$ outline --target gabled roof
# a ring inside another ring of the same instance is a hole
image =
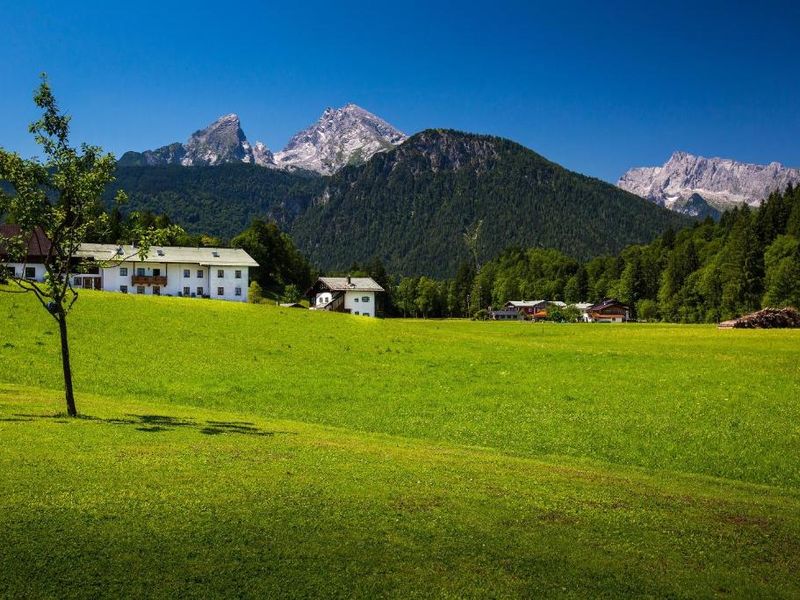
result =
[[[532,308],[538,306],[547,302],[546,300],[533,300],[531,301],[509,301],[505,304],[512,306],[516,308]]]
[[[40,227],[36,227],[28,239],[28,246],[26,259],[30,262],[42,262],[49,254],[51,247],[51,242]],[[22,232],[22,228],[18,225],[6,224],[0,226],[0,258],[6,258],[6,249],[3,244],[3,239],[6,238],[18,237]]]
[[[320,277],[314,287],[320,284],[330,291],[365,291],[384,292],[385,290],[373,279],[369,277]]]
[[[243,250],[236,248],[221,248],[162,246],[151,246],[144,262],[160,264],[174,263],[197,264],[203,266],[233,267],[237,266],[248,267],[258,267],[258,263]],[[99,261],[105,261],[126,259],[130,261],[140,261],[137,248],[131,245],[83,243],[76,256],[82,258],[92,258]]]
[[[588,310],[593,312],[603,310],[603,309],[615,306],[619,306],[627,310],[628,306],[624,304],[615,299],[611,299],[605,299],[599,303],[589,307]]]

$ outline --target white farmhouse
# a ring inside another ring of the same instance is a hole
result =
[[[96,268],[89,267],[88,272],[74,275],[73,285],[77,287],[132,294],[196,297],[246,302],[249,282],[249,269],[259,264],[242,249],[223,248],[152,246],[143,260],[136,247],[126,245],[86,243],[81,245],[76,257],[91,264],[92,260],[100,264]]]
[[[309,307],[314,310],[324,310],[349,313],[356,315],[375,317],[381,314],[379,306],[380,294],[384,292],[383,288],[371,278],[367,277],[320,277],[306,293],[311,302]]]

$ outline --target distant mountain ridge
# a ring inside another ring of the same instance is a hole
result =
[[[800,185],[800,169],[788,168],[777,162],[766,165],[751,164],[723,158],[707,158],[684,152],[675,152],[662,167],[642,167],[630,169],[619,180],[617,185],[621,188],[672,210],[695,216],[704,216],[704,212],[715,213],[743,204],[754,206],[774,191],[783,191],[789,184]]]
[[[119,160],[119,166],[162,166],[171,165],[194,166],[213,166],[232,163],[244,163],[285,170],[305,170],[327,175],[334,173],[346,165],[364,163],[377,153],[386,151],[407,139],[404,134],[379,117],[354,104],[349,104],[339,109],[327,108],[317,122],[293,136],[282,151],[274,154],[261,142],[249,143],[236,113],[223,116],[207,127],[193,133],[185,144],[176,142],[157,149],[140,152],[126,152]]]
[[[378,152],[366,163],[347,166],[327,177],[305,170],[264,169],[242,162],[187,168],[178,165],[118,167],[116,183],[108,190],[107,201],[111,206],[116,188],[127,190],[130,200],[125,210],[147,210],[167,214],[192,233],[208,233],[230,239],[256,217],[275,219],[314,263],[324,270],[347,270],[353,264],[379,257],[393,274],[451,276],[461,261],[470,260],[462,234],[481,220],[480,260],[489,260],[511,246],[557,248],[578,259],[615,253],[628,244],[649,242],[668,228],[680,229],[692,220],[599,180],[571,172],[509,139],[444,130],[425,130],[386,152]]]

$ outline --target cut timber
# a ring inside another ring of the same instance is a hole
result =
[[[796,309],[792,307],[781,308],[783,309],[768,308],[731,320],[720,322],[718,327],[722,329],[741,328],[800,328],[800,312]]]

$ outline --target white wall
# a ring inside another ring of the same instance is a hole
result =
[[[21,278],[24,277],[26,268],[33,268],[35,272],[34,280],[40,282],[44,281],[45,273],[45,268],[43,264],[39,263],[0,263],[0,265],[9,269],[13,269],[16,276]]]
[[[371,292],[345,291],[345,309],[350,310],[352,314],[356,314],[374,317],[376,313],[375,298],[375,293]],[[366,303],[363,298],[367,299]]]
[[[211,298],[246,302],[247,298],[248,282],[248,267],[210,267],[210,294]],[[220,296],[218,288],[222,288],[223,294]],[[240,295],[235,295],[238,287]],[[218,276],[221,271],[222,277]],[[240,276],[236,277],[238,271]]]
[[[122,286],[126,286],[130,294],[138,293],[137,286],[132,284],[132,276],[137,274],[139,269],[144,269],[144,275],[153,276],[153,269],[160,269],[160,275],[167,277],[167,286],[160,286],[160,294],[173,296],[184,295],[187,287],[189,298],[193,293],[197,298],[206,295],[213,299],[247,302],[249,268],[244,266],[234,267],[210,267],[187,263],[143,263],[134,261],[122,263],[118,266],[103,269],[103,287],[104,291],[120,292]],[[145,295],[153,295],[153,285],[143,286]],[[218,270],[222,270],[223,278],[218,277]],[[127,275],[122,275],[122,269],[127,269]],[[223,288],[223,294],[219,295],[217,290]],[[236,277],[236,271],[240,271],[240,278]],[[238,287],[241,295],[235,294]],[[188,278],[184,275],[188,270]]]
[[[332,298],[332,294],[329,292],[323,292],[315,296],[314,302],[314,306],[323,306],[329,303]]]

